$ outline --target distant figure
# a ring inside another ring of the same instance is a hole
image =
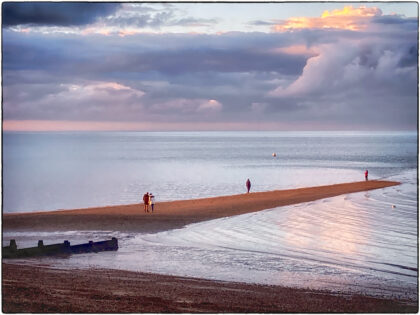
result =
[[[251,184],[250,180],[248,179],[247,178],[246,185],[247,189],[247,193],[249,193],[250,192]]]
[[[151,205],[151,208],[153,214],[155,202],[155,197],[151,192],[149,195],[149,205]]]
[[[272,156],[275,157],[277,156],[276,153],[273,153]]]
[[[368,181],[368,170],[366,170],[365,173],[365,180]]]
[[[149,204],[149,195],[147,191],[146,194],[143,195],[144,209],[145,212],[149,212],[148,208]]]

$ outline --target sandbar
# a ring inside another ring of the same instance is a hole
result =
[[[25,213],[9,213],[3,214],[3,231],[31,230],[36,231],[62,231],[73,230],[145,232],[149,233],[183,227],[188,224],[207,220],[253,212],[283,206],[313,201],[334,196],[388,187],[401,184],[399,182],[378,180],[365,181],[294,189],[247,193],[235,195],[186,200],[160,202],[156,203],[154,213],[145,213],[142,203],[126,205],[100,207],[80,209]]]

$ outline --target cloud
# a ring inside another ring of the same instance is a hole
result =
[[[141,116],[142,104],[142,97],[146,94],[142,91],[131,88],[115,82],[85,82],[80,84],[36,85],[17,85],[10,87],[4,91],[4,103],[8,105],[3,107],[3,115],[9,119],[91,119],[93,120],[102,119],[106,120],[120,118],[124,119],[133,115]]]
[[[184,114],[205,113],[212,113],[221,112],[223,105],[219,101],[211,99],[212,100],[200,99],[186,99],[180,98],[178,99],[172,99],[168,101],[153,104],[149,109],[153,113],[164,111],[168,113],[175,112]]]
[[[390,24],[394,25],[398,24],[403,25],[408,25],[412,27],[413,28],[417,27],[418,23],[418,19],[416,18],[407,18],[403,16],[399,15],[387,15],[385,16],[375,16],[372,20],[373,23],[382,24]]]
[[[3,2],[2,19],[4,26],[25,25],[49,25],[60,26],[85,25],[94,22],[97,18],[109,15],[115,12],[121,5],[117,3],[99,3],[55,2]]]
[[[349,43],[330,44],[318,48],[320,53],[316,56],[309,59],[300,77],[288,86],[279,86],[268,94],[276,98],[280,104],[292,104],[295,112],[304,111],[312,116],[313,121],[331,119],[336,122],[365,124],[373,126],[383,125],[403,127],[415,128],[417,113],[417,64],[408,65],[401,61],[410,57],[413,49],[409,46],[391,45],[378,41],[374,42],[363,42],[356,45]],[[282,108],[271,107],[272,111],[280,111]]]
[[[243,50],[231,50],[227,51],[212,49],[192,50],[187,49],[175,51],[165,51],[132,55],[126,57],[120,66],[125,67],[134,67],[138,71],[150,71],[154,70],[165,73],[172,74],[179,74],[187,72],[203,72],[207,71],[226,72],[267,71],[272,71],[289,74],[295,74],[299,73],[306,60],[304,56],[285,54],[271,54],[263,51]]]
[[[44,119],[48,118],[65,119],[67,115],[73,119],[105,119],[112,117],[128,120],[140,119],[140,110],[125,97],[130,94],[128,89],[119,94],[113,92],[114,98],[107,97],[105,93],[99,93],[95,98],[93,91],[98,92],[97,82],[114,82],[145,93],[138,102],[142,106],[141,115],[148,113],[150,119],[161,120],[168,119],[168,112],[173,116],[173,120],[208,114],[206,119],[223,112],[222,119],[234,116],[238,109],[257,100],[269,90],[274,88],[280,77],[287,82],[301,73],[308,57],[305,50],[304,55],[272,50],[282,45],[288,45],[291,39],[278,34],[260,34],[188,35],[184,34],[162,35],[141,34],[125,38],[115,36],[103,37],[99,36],[53,35],[34,34],[30,36],[5,30],[3,55],[4,75],[4,119]],[[77,93],[68,89],[72,86],[87,86],[80,89],[82,97],[76,99]],[[121,113],[110,114],[112,101],[121,109]],[[52,96],[59,101],[53,103]]]
[[[174,6],[169,4],[153,4],[153,8],[151,4],[131,3],[123,3],[123,10],[118,11],[113,15],[107,17],[105,21],[107,26],[111,27],[116,26],[120,28],[126,28],[135,29],[138,31],[145,27],[155,29],[159,29],[164,26],[210,26],[218,21],[215,19],[196,18],[186,15]]]
[[[263,113],[266,109],[268,105],[267,103],[261,103],[255,102],[251,104],[251,107],[252,111],[259,113]]]
[[[261,20],[254,20],[256,21],[252,21],[248,24],[252,25],[257,26],[270,26],[278,24],[276,22]]]
[[[174,19],[174,14],[173,10],[169,8],[165,8],[165,10],[161,11],[157,9],[153,9],[143,4],[136,4],[124,3],[124,10],[117,11],[114,15],[107,17],[104,21],[106,26],[110,28],[114,27],[123,28],[132,28],[141,29],[145,27],[159,28],[163,25],[166,25],[169,21]]]
[[[15,70],[24,68],[37,69],[42,69],[62,74],[81,75],[95,73],[123,72],[128,74],[154,72],[170,75],[176,75],[195,72],[276,72],[288,75],[296,75],[300,73],[308,57],[307,51],[300,53],[283,52],[275,49],[289,44],[293,39],[272,34],[251,34],[246,37],[242,34],[208,35],[140,35],[132,36],[127,39],[114,36],[107,38],[96,36],[88,37],[69,35],[63,37],[55,36],[47,37],[40,35],[28,36],[11,32],[4,32],[4,67],[9,70]]]
[[[265,103],[271,104],[265,110],[273,115],[287,113],[289,119],[299,119],[305,115],[310,116],[313,122],[334,122],[341,125],[366,126],[374,129],[381,125],[384,129],[415,128],[417,117],[417,86],[418,82],[417,69],[417,27],[412,26],[418,22],[399,16],[383,16],[379,9],[361,7],[357,9],[347,7],[342,10],[326,11],[321,18],[303,18],[299,20],[292,19],[280,25],[278,30],[294,29],[294,34],[298,37],[304,32],[312,34],[315,28],[319,34],[329,34],[331,40],[320,42],[318,37],[311,44],[311,50],[314,54],[310,55],[300,75],[290,83],[282,82],[266,95],[274,99]],[[305,50],[302,46],[292,47],[291,50]],[[289,49],[282,47],[282,51]]]
[[[140,122],[192,124],[203,122],[221,125],[226,124],[281,126],[316,126],[320,128],[359,128],[417,128],[417,54],[418,50],[416,21],[399,16],[391,17],[379,15],[379,10],[347,9],[348,15],[339,15],[343,10],[328,12],[323,19],[343,19],[361,27],[356,30],[337,28],[303,28],[290,31],[266,33],[248,32],[233,32],[217,35],[168,33],[156,34],[137,34],[123,37],[111,32],[108,36],[94,34],[38,32],[21,33],[9,28],[3,30],[3,116],[5,120],[41,120]],[[156,16],[163,8],[135,3],[123,3],[121,9],[110,16],[102,16],[99,22],[106,31],[111,20],[117,25],[119,17],[127,18],[145,15],[145,26],[155,19],[157,26],[182,20],[169,7],[167,16]],[[197,22],[185,16],[184,23]],[[132,11],[121,13],[127,7]],[[121,36],[124,32],[130,29],[121,29]]]
[[[87,35],[94,34],[128,36],[151,31],[158,31],[162,28],[193,27],[210,27],[217,23],[217,19],[196,18],[187,15],[176,6],[163,3],[134,3],[64,2],[21,2],[9,3],[5,2],[3,6],[3,25],[16,31],[28,33],[33,32],[70,34],[68,33]]]
[[[411,86],[416,83],[415,76],[417,64],[414,60],[416,48],[413,43],[396,42],[392,44],[386,41],[366,39],[354,42],[345,41],[332,44],[325,44],[317,47],[318,55],[309,58],[300,77],[287,87],[281,85],[270,94],[276,96],[305,96],[334,91],[350,90],[356,87],[363,89],[384,90],[394,91],[396,87],[403,88],[409,81]],[[366,82],[362,86],[360,82]]]
[[[312,29],[316,28],[323,29],[337,29],[358,30],[365,29],[369,20],[373,17],[382,15],[382,11],[377,8],[369,8],[362,6],[358,8],[354,8],[351,6],[347,6],[340,10],[324,11],[321,17],[317,18],[297,17],[291,18],[274,26],[273,29],[276,31],[284,31],[296,29]]]
[[[221,103],[216,100],[212,100],[214,99],[206,101],[205,101],[200,104],[197,109],[197,111],[202,112],[220,112],[223,106]]]

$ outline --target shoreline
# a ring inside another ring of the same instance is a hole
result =
[[[327,291],[287,287],[280,285],[268,285],[214,280],[121,270],[92,268],[84,269],[57,269],[38,260],[33,266],[9,260],[2,260],[2,311],[8,313],[80,313],[160,313],[164,312],[175,313],[278,313],[282,312],[301,313],[344,313],[416,313],[418,309],[418,299],[405,296],[386,297],[376,296],[360,293],[351,293],[333,289]],[[142,204],[32,213],[3,214],[3,231],[17,231],[21,229],[40,231],[57,230],[107,229],[137,232],[150,232],[178,228],[190,223],[262,210],[284,205],[288,205],[316,200],[351,193],[394,186],[401,183],[386,181],[367,181],[287,190],[263,192],[220,197],[156,203],[156,214],[144,213]]]
[[[2,215],[3,231],[17,231],[21,230],[40,231],[96,230],[103,231],[115,230],[130,232],[144,232],[151,233],[183,227],[188,224],[214,219],[254,212],[284,206],[313,201],[345,194],[389,187],[399,185],[399,182],[389,181],[372,180],[366,181],[302,188],[261,192],[254,192],[242,194],[207,198],[160,202],[156,203],[154,213],[145,213],[142,203],[128,205],[97,207],[91,208],[42,212],[6,213]]]
[[[8,313],[117,313],[223,313],[278,313],[282,312],[303,313],[338,313],[416,313],[418,309],[418,301],[401,298],[385,298],[356,294],[350,294],[337,291],[327,291],[293,288],[279,286],[252,284],[163,275],[157,274],[106,269],[70,270],[59,270],[51,267],[10,264],[2,262],[3,289],[2,311]]]

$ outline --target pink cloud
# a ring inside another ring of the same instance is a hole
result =
[[[168,101],[160,103],[154,104],[150,109],[154,111],[171,110],[176,110],[184,113],[205,112],[219,112],[224,107],[219,101],[211,99],[212,100],[200,99],[189,99],[179,98]]]
[[[197,111],[201,112],[206,111],[212,111],[217,112],[221,110],[222,109],[222,105],[221,103],[217,101],[212,99],[212,100],[201,102],[202,103],[198,106]]]
[[[291,45],[289,46],[283,47],[279,47],[271,50],[271,52],[278,53],[283,53],[293,55],[307,55],[311,56],[319,54],[315,47],[309,47],[306,45]]]
[[[100,114],[102,118],[114,118],[118,115],[123,115],[122,106],[126,106],[124,110],[139,112],[143,107],[143,97],[146,92],[115,82],[105,82],[101,81],[89,82],[82,81],[75,84],[60,84],[58,88],[42,95],[41,97],[32,99],[28,97],[17,101],[9,101],[11,90],[4,91],[4,96],[8,106],[3,111],[9,114],[18,109],[28,112],[38,109],[44,109],[46,114],[42,117],[36,117],[40,119],[49,119],[54,114],[56,119],[76,119],[84,117],[99,117]]]

